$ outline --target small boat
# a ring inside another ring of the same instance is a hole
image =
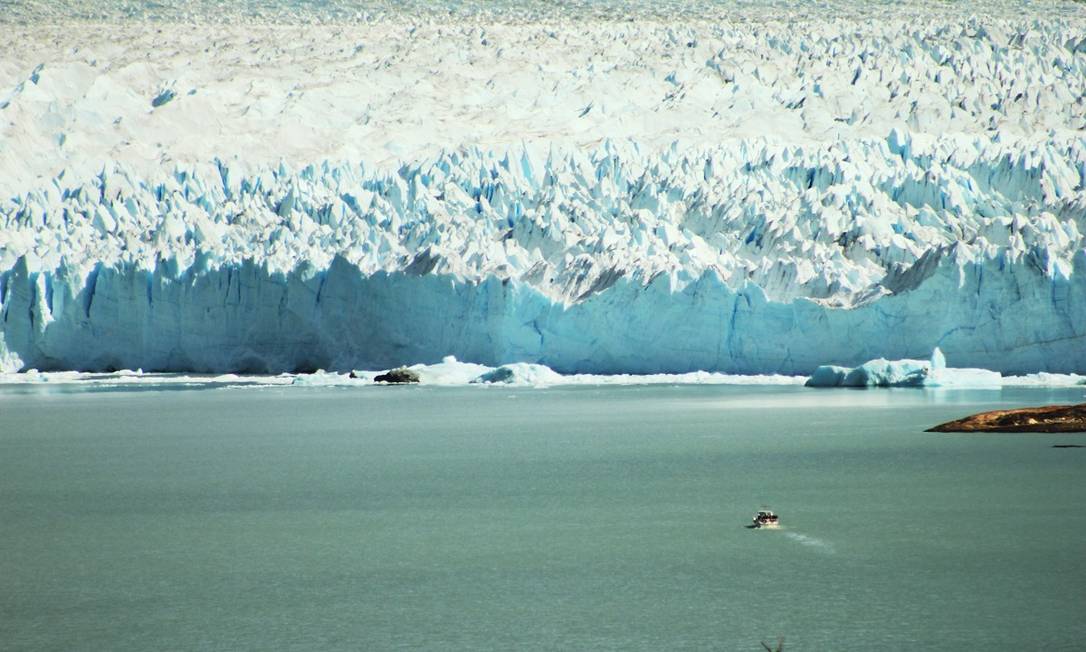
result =
[[[753,523],[748,527],[752,529],[780,529],[779,517],[771,511],[764,509],[758,511],[753,518]]]

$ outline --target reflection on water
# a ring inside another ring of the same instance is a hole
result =
[[[747,387],[738,392],[703,393],[697,388],[676,385],[671,387],[676,397],[664,409],[677,410],[730,408],[819,410],[824,409],[859,408],[864,409],[951,405],[1004,406],[1010,404],[1032,405],[1059,402],[1086,402],[1086,387],[1014,387],[967,389],[935,388],[809,388],[798,386],[785,386]]]

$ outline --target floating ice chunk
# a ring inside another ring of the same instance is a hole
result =
[[[1041,372],[1039,373],[1029,374],[1018,376],[1010,376],[1002,378],[1002,384],[1006,386],[1032,386],[1055,387],[1086,385],[1086,376],[1078,374],[1065,374]]]
[[[345,375],[318,370],[314,372],[306,374],[299,374],[293,377],[291,384],[297,386],[330,386],[344,384],[349,377]]]
[[[1000,387],[1003,383],[1002,375],[998,372],[984,369],[966,368],[947,368],[933,372],[923,385],[927,387],[956,387],[969,388]]]
[[[832,365],[821,365],[815,370],[805,384],[810,387],[833,387],[842,386],[844,381],[850,370],[849,368]]]
[[[446,385],[466,385],[482,374],[493,370],[493,367],[473,363],[461,362],[451,355],[443,358],[441,363],[429,365],[423,364],[414,365],[409,368],[419,373],[421,384]]]
[[[474,379],[470,382],[477,384],[510,384],[540,386],[563,383],[566,379],[545,365],[525,363],[515,363],[501,366]]]
[[[912,387],[923,386],[931,373],[931,366],[929,361],[905,359],[893,361],[879,358],[865,363],[851,370],[844,379],[842,385],[848,387]]]
[[[906,359],[893,361],[881,358],[869,361],[852,369],[830,365],[823,365],[817,368],[805,383],[809,387],[999,387],[1002,383],[1002,375],[998,372],[984,369],[956,368],[947,368],[945,357],[939,348],[935,348],[930,360],[918,360]]]

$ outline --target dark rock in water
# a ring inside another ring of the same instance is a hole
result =
[[[351,379],[359,379],[360,377],[356,372],[352,370],[347,376]]]
[[[374,381],[378,383],[400,384],[417,383],[421,380],[418,373],[410,369],[404,368],[399,368],[388,371],[375,377]]]
[[[985,412],[942,424],[928,430],[930,432],[1040,432],[1046,433],[1061,432],[1086,432],[1086,403],[1076,405],[1058,405]]]
[[[1081,445],[1077,444],[1056,444],[1051,447],[1056,448],[1086,448],[1086,446]]]

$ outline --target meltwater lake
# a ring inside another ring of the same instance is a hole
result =
[[[1086,639],[1086,479],[1086,449],[1052,447],[1086,438],[1052,434],[960,435],[924,433],[926,427],[977,411],[1003,406],[1082,401],[1085,389],[921,390],[815,390],[798,387],[656,386],[547,388],[288,387],[87,391],[34,385],[0,388],[0,643],[4,650],[541,649],[586,650],[756,650],[783,635],[785,650],[912,649],[1080,649]],[[781,514],[783,531],[752,531],[743,527],[763,504]]]

